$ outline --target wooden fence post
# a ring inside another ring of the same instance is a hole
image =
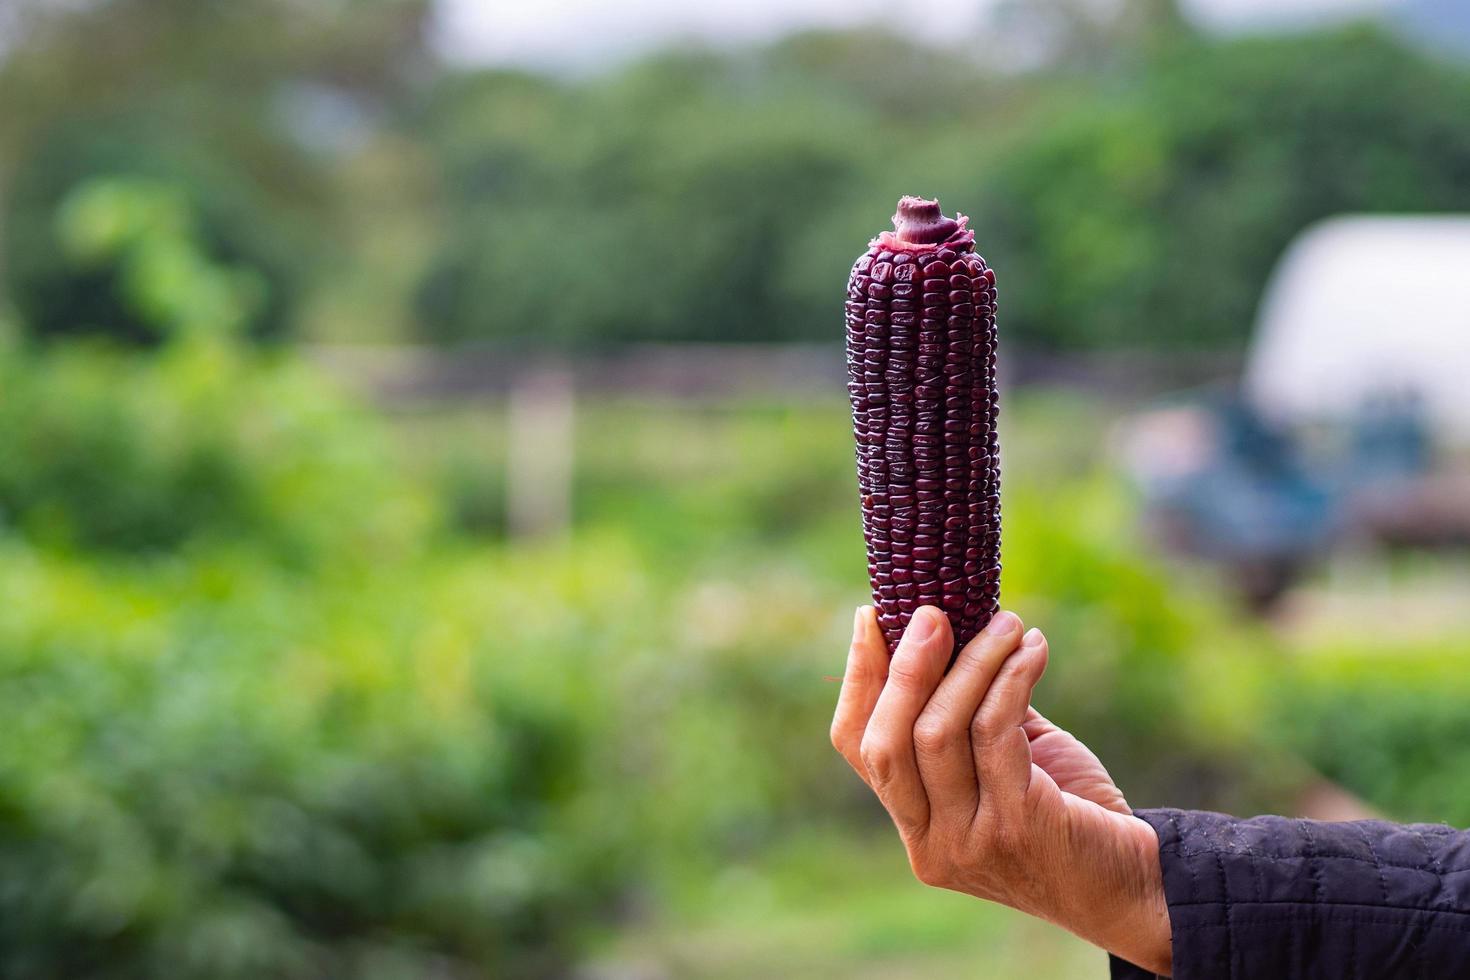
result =
[[[571,371],[559,367],[536,370],[514,381],[509,393],[507,417],[508,435],[507,468],[507,525],[510,536],[519,539],[548,536],[563,532],[570,526],[575,432],[575,388]]]

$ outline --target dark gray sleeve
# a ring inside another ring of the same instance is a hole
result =
[[[1216,813],[1162,809],[1136,811],[1158,831],[1166,899],[1172,928],[1174,980],[1273,978],[1280,980],[1470,977],[1470,834],[1441,825],[1402,825],[1379,821],[1329,823],[1268,816],[1242,820]],[[1113,980],[1151,980],[1153,975],[1113,958]]]

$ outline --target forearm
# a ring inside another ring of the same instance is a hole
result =
[[[1223,976],[1268,976],[1285,980],[1321,977],[1453,976],[1463,973],[1470,937],[1470,835],[1437,825],[1399,825],[1377,821],[1327,823],[1272,817],[1241,819],[1195,811],[1158,810],[1138,812],[1157,832],[1164,890],[1171,922],[1173,980]],[[1148,976],[1115,964],[1114,978]]]

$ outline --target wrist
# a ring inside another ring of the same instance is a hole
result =
[[[1167,976],[1171,971],[1172,936],[1164,893],[1157,833],[1148,822],[1115,812],[1107,814],[1106,847],[1092,834],[1089,842],[1076,841],[1077,854],[1063,866],[1073,869],[1072,887],[1059,890],[1069,897],[1066,908],[1052,920],[1085,940],[1148,971]],[[1076,887],[1078,877],[1091,887]]]
[[[1102,945],[1108,951],[1151,972],[1166,976],[1172,973],[1172,933],[1164,890],[1157,832],[1148,822],[1131,816],[1123,817],[1127,827],[1123,852],[1125,864],[1118,913]]]

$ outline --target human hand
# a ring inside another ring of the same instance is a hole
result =
[[[832,743],[883,802],[903,839],[914,874],[923,882],[1005,904],[1054,923],[1146,969],[1165,974],[1170,971],[1170,932],[1155,831],[1136,817],[1100,762],[1080,741],[1050,723],[1028,704],[1049,657],[1046,639],[1035,628],[1023,636],[1020,618],[1003,611],[960,654],[946,674],[954,640],[947,616],[931,606],[917,610],[891,662],[871,606],[858,610],[845,676],[831,730]]]

